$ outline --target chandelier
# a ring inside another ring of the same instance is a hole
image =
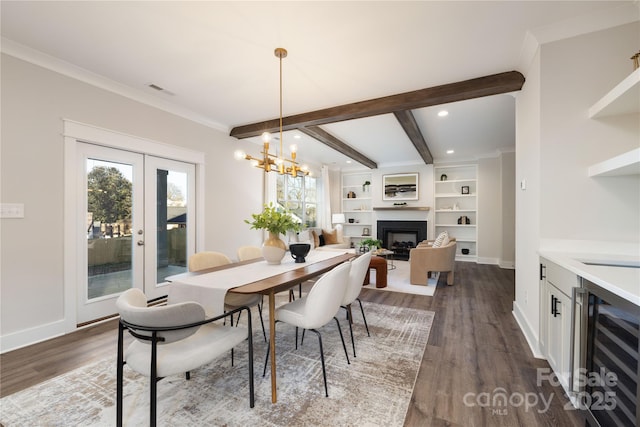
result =
[[[274,171],[280,174],[288,174],[294,177],[307,175],[311,174],[306,166],[300,166],[296,160],[297,145],[290,145],[291,158],[286,158],[283,149],[283,125],[282,102],[282,59],[287,56],[287,50],[283,48],[276,48],[274,52],[280,63],[280,73],[279,118],[280,150],[273,154],[269,152],[271,137],[270,132],[263,132],[262,137],[263,145],[262,158],[254,157],[239,150],[235,152],[236,159],[243,159],[250,160],[254,166],[262,169],[266,172]]]

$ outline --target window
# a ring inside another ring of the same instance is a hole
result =
[[[297,177],[293,177],[289,175],[278,175],[277,180],[277,202],[292,212],[307,227],[315,227],[317,223],[317,182],[316,178],[311,176]]]

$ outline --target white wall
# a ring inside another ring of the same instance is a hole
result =
[[[239,147],[249,151],[257,148],[249,143],[238,141],[223,133],[50,71],[7,55],[2,55],[1,70],[1,141],[1,202],[6,203],[24,203],[26,216],[22,219],[1,219],[0,331],[3,352],[7,342],[25,344],[67,332],[59,328],[64,315],[63,236],[63,118],[161,142],[204,152],[206,158],[205,247],[198,249],[219,250],[234,258],[237,246],[248,244],[261,244],[260,232],[249,229],[243,220],[262,208],[262,173],[257,169],[233,160],[233,151]]]
[[[502,238],[500,256],[500,266],[504,268],[515,268],[515,205],[516,189],[515,166],[515,152],[509,153],[503,153],[501,157],[501,165],[500,169],[501,175],[502,201],[502,213],[501,222]]]
[[[640,34],[640,23],[635,23],[542,45],[526,75],[526,83],[517,98],[516,131],[516,182],[526,180],[526,190],[516,190],[516,296],[514,312],[535,354],[539,350],[537,344],[539,321],[538,249],[541,238],[589,240],[638,243],[640,239],[640,181],[637,176],[609,178],[588,178],[587,166],[638,147],[640,138],[640,125],[637,114],[596,120],[587,118],[587,110],[598,100],[632,71],[630,56],[637,51]]]
[[[502,242],[502,187],[500,179],[501,162],[499,157],[492,157],[478,160],[478,263],[499,264]]]

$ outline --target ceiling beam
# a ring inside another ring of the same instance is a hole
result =
[[[423,136],[420,130],[413,114],[410,110],[403,110],[401,111],[395,111],[394,114],[396,118],[420,155],[426,164],[433,164],[433,157]]]
[[[362,154],[332,135],[317,126],[310,126],[306,127],[297,128],[302,132],[326,145],[352,159],[372,169],[377,169],[377,163]]]
[[[404,93],[344,105],[286,117],[283,118],[283,130],[291,130],[302,127],[315,126],[347,120],[392,113],[396,111],[409,110],[516,91],[521,90],[525,80],[523,75],[516,71],[506,72]],[[279,131],[279,118],[235,127],[231,130],[230,135],[240,139],[261,135],[264,131],[273,132]]]

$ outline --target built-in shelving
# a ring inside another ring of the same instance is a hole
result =
[[[457,242],[456,260],[462,260],[473,261],[477,260],[477,196],[478,192],[477,173],[477,167],[474,163],[456,166],[434,166],[434,199],[435,205],[434,210],[435,236],[446,230],[451,237],[455,237]],[[459,222],[464,217],[468,218],[469,224]],[[468,250],[468,254],[463,254],[462,249]]]
[[[359,240],[371,237],[375,232],[373,225],[372,189],[372,173],[369,171],[348,173],[342,175],[342,212],[345,216],[346,222],[343,226],[345,236],[350,237],[351,241],[354,245],[358,244]],[[364,234],[364,230],[368,230],[369,234]],[[370,183],[365,185],[366,181]]]
[[[640,175],[640,148],[637,148],[628,152],[596,164],[589,167],[588,174],[591,177],[615,176],[632,175]]]
[[[640,112],[640,69],[637,69],[597,102],[589,109],[589,118],[596,118],[616,115],[620,115]]]
[[[616,86],[589,109],[589,118],[597,118],[610,116],[640,113],[640,69],[637,69]],[[588,174],[591,177],[620,176],[629,175],[640,175],[640,147],[630,151],[600,162],[589,167]]]

